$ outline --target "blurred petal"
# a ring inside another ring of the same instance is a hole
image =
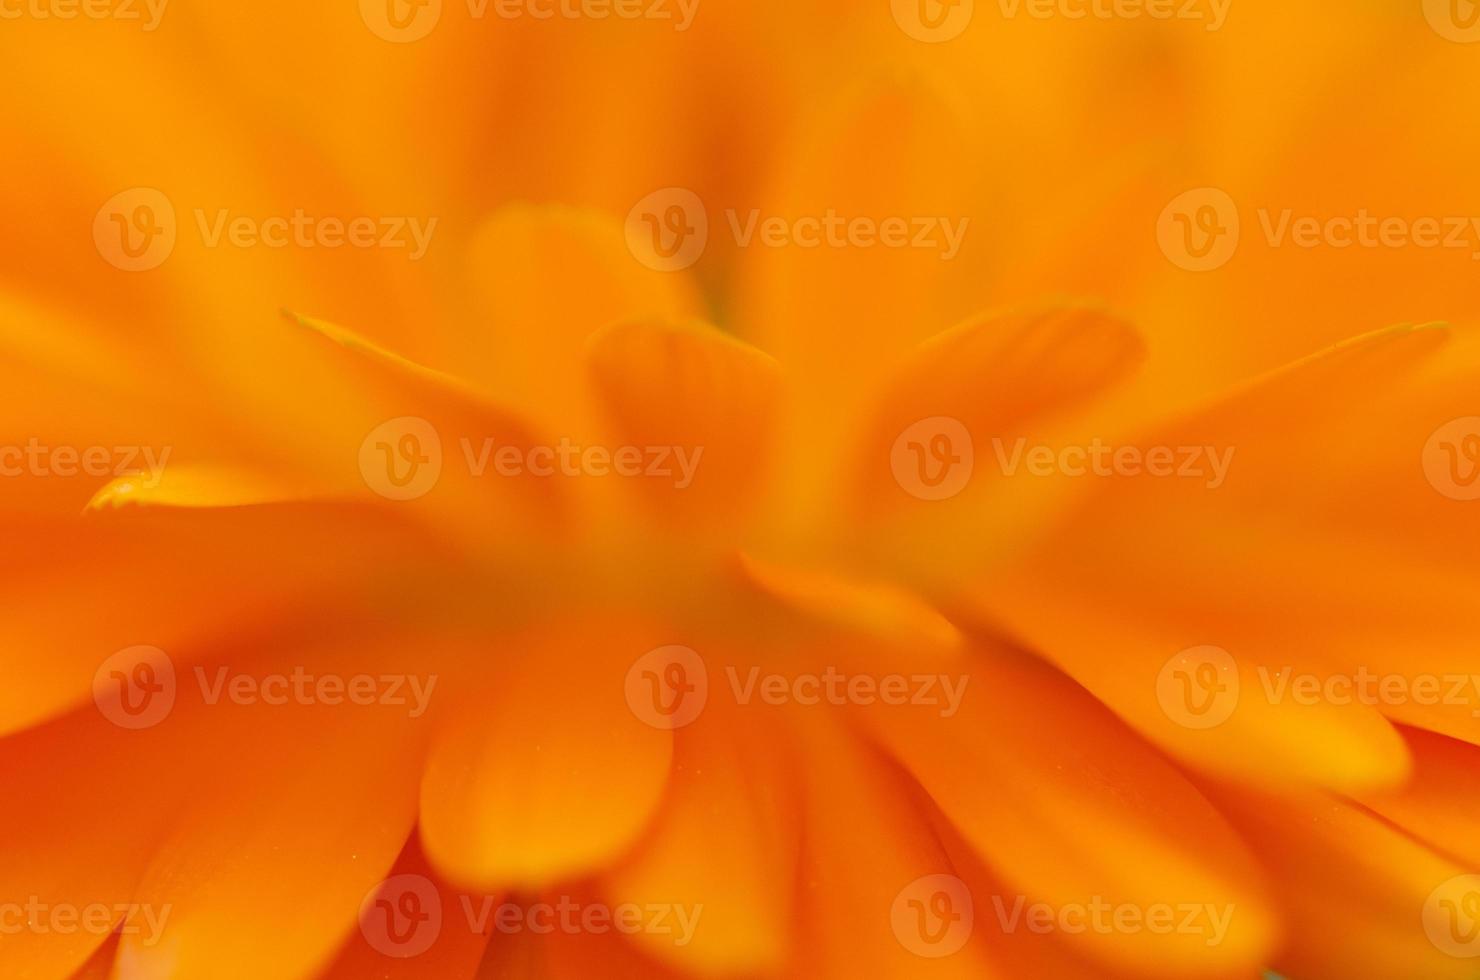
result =
[[[975,666],[957,663],[964,684],[958,714],[946,715],[948,708],[878,707],[867,714],[877,730],[985,861],[1015,893],[1058,910],[1071,905],[1088,908],[1096,900],[1143,909],[1184,905],[1232,910],[1227,934],[1212,935],[1213,922],[1203,922],[1201,931],[1106,933],[1092,929],[1065,939],[1117,968],[1139,975],[1200,976],[1252,973],[1266,962],[1274,930],[1255,859],[1213,807],[1178,771],[1073,683],[1046,666],[999,651],[982,651]],[[1054,738],[1043,738],[1044,718],[1053,719]]]
[[[233,507],[300,500],[313,496],[308,489],[283,482],[266,475],[248,470],[185,464],[166,471],[153,488],[141,477],[119,477],[100,490],[88,504],[90,509],[105,509],[131,505],[197,508]]]
[[[446,553],[392,515],[351,504],[318,503],[226,508],[148,507],[96,512],[81,520],[19,523],[8,530],[12,553],[0,569],[0,579],[6,583],[0,661],[18,680],[0,692],[0,732],[31,725],[87,698],[96,670],[115,652],[142,642],[171,652],[244,632],[243,623],[279,623],[318,603],[330,610],[380,579],[385,565],[401,561],[406,569],[448,562]],[[387,610],[406,603],[406,599],[387,599]],[[79,601],[88,608],[86,617],[74,614]]]
[[[1473,962],[1446,954],[1425,934],[1426,905],[1443,884],[1468,870],[1436,854],[1361,808],[1329,797],[1274,797],[1221,791],[1216,798],[1273,872],[1273,885],[1282,902],[1287,927],[1284,948],[1273,958],[1273,970],[1284,976],[1339,976],[1375,980],[1389,977],[1460,978],[1473,976]]]
[[[878,759],[827,720],[806,722],[803,745],[804,763],[808,777],[799,926],[808,941],[799,946],[791,975],[830,978],[867,976],[884,978],[995,977],[999,973],[988,967],[982,944],[960,918],[959,896],[952,896],[942,920],[916,926],[908,911],[912,888],[928,877],[955,873],[948,856],[929,829],[925,799],[899,772],[879,764]],[[961,946],[943,957],[934,954],[956,945]]]
[[[6,807],[0,817],[0,894],[22,906],[34,898],[40,911],[26,917],[36,927],[11,931],[0,946],[0,971],[8,976],[63,977],[93,958],[90,968],[108,968],[115,944],[109,937],[135,903],[136,885],[172,809],[181,802],[185,781],[175,776],[181,746],[159,730],[129,732],[108,722],[90,707],[48,725],[0,740],[0,776],[18,804]],[[87,923],[88,908],[100,909],[102,929],[82,927],[68,933],[51,927],[50,911],[71,908]]]
[[[726,528],[741,526],[768,478],[780,372],[772,358],[700,322],[628,321],[605,328],[591,338],[589,354],[593,381],[621,445],[642,449],[646,465],[650,447],[672,447],[679,455],[663,463],[673,476],[637,481],[656,515],[699,534],[716,513],[728,513],[735,523]],[[683,459],[692,460],[692,473],[681,472]]]
[[[743,554],[739,564],[748,581],[794,612],[800,622],[825,631],[832,642],[818,642],[823,656],[836,657],[839,637],[846,637],[847,656],[860,662],[866,659],[897,662],[902,654],[913,664],[953,661],[965,642],[960,630],[938,610],[914,594],[887,581],[869,580],[837,572],[769,561]]]
[[[1360,799],[1367,807],[1440,853],[1450,855],[1468,867],[1480,867],[1480,765],[1480,747],[1421,730],[1406,729],[1403,733],[1414,760],[1413,776],[1402,786],[1386,792],[1366,794]]]
[[[196,709],[212,717],[195,735],[193,751],[206,766],[144,875],[137,894],[146,907],[169,908],[169,920],[158,936],[125,935],[118,954],[118,975],[139,978],[209,975],[217,977],[311,976],[330,959],[354,923],[360,900],[392,867],[415,821],[415,778],[423,748],[403,709],[379,705],[240,706],[224,704]],[[336,761],[329,767],[283,765],[306,745]],[[353,658],[340,661],[360,672],[365,660]],[[334,667],[319,657],[315,670],[330,673]]]
[[[1099,478],[1063,524],[986,582],[973,599],[990,617],[1044,652],[1139,729],[1178,755],[1209,769],[1264,782],[1309,782],[1356,791],[1394,784],[1406,774],[1406,751],[1378,707],[1361,701],[1303,703],[1279,693],[1272,680],[1285,671],[1351,675],[1359,668],[1410,676],[1419,669],[1470,673],[1474,658],[1466,653],[1473,585],[1456,546],[1474,537],[1475,526],[1424,477],[1424,447],[1438,427],[1462,414],[1479,365],[1473,342],[1446,343],[1442,329],[1395,329],[1356,340],[1290,367],[1127,446],[1144,454],[1159,447],[1186,464],[1188,449],[1200,454],[1190,478],[1120,473]],[[1240,681],[1225,700],[1231,715],[1210,727],[1182,719],[1157,681],[1179,655],[1211,647],[1223,650]],[[1379,510],[1351,491],[1356,485],[1384,500]]]
[[[582,362],[587,337],[609,324],[634,317],[687,317],[701,312],[696,292],[682,277],[645,268],[629,252],[621,223],[602,214],[564,208],[511,205],[488,217],[474,237],[469,258],[473,287],[484,309],[485,327],[474,338],[483,341],[465,370],[506,401],[537,414],[540,421],[566,433],[581,420],[585,401]]]
[[[421,788],[421,838],[430,861],[451,881],[479,889],[537,888],[600,868],[631,847],[658,809],[667,782],[672,752],[672,734],[643,724],[626,704],[621,640],[629,642],[632,657],[659,645],[631,631],[593,625],[588,633],[572,630],[510,639],[506,648],[509,661],[496,669],[497,686],[458,706],[433,747]]]
[[[718,698],[699,721],[674,733],[674,765],[665,802],[646,839],[633,856],[609,874],[604,891],[613,904],[669,902],[703,910],[691,943],[679,946],[667,935],[640,933],[633,938],[654,956],[708,975],[770,975],[780,971],[790,951],[797,854],[800,831],[795,795],[795,775],[785,761],[789,746],[766,721],[746,721],[737,710],[720,715]]]
[[[316,430],[318,449],[312,467],[331,488],[365,497],[378,495],[408,509],[452,540],[500,544],[507,549],[536,530],[550,530],[562,496],[548,479],[539,478],[526,468],[511,476],[489,466],[496,451],[514,449],[527,459],[538,441],[524,420],[463,379],[404,358],[349,330],[314,318],[287,313],[287,318],[335,344],[344,353],[328,351],[341,374],[355,379],[369,402],[355,410],[354,418],[332,433]]]
[[[440,902],[440,918],[429,918],[404,934],[404,946],[400,947],[393,941],[380,948],[369,943],[363,923],[366,913],[361,910],[362,926],[353,930],[334,960],[320,975],[319,980],[360,980],[369,977],[383,980],[469,980],[474,977],[490,940],[489,930],[478,931],[466,908],[479,910],[481,899],[459,893],[437,880],[413,837],[386,877],[412,876],[406,881],[419,889],[425,881],[436,893]],[[417,949],[423,941],[418,929],[435,930],[427,948],[412,955],[397,955]],[[377,942],[384,942],[384,938],[376,932]]]
[[[1030,521],[1035,501],[1004,497],[1001,445],[1012,446],[1019,437],[1041,437],[1130,377],[1140,365],[1145,350],[1135,329],[1112,314],[1091,308],[1059,308],[979,315],[923,343],[895,372],[871,413],[853,459],[856,509],[862,520],[881,523],[888,532],[877,534],[892,565],[928,564],[922,573],[949,578],[974,557],[970,543],[995,541],[1021,531],[1015,526]],[[1022,499],[1041,493],[1041,481],[1027,480]],[[967,475],[958,487],[952,480],[958,468]],[[949,441],[942,454],[934,444],[943,436]]]

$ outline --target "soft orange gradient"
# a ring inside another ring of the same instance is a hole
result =
[[[1480,128],[1480,8],[1466,0],[1372,0],[1349,9],[1245,0],[316,0],[0,0],[0,215],[0,582],[0,976],[32,978],[1120,978],[1461,979],[1480,963],[1480,499]]]

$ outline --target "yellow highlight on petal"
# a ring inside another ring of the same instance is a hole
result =
[[[201,465],[161,468],[158,472],[119,477],[101,488],[86,505],[85,511],[102,511],[131,505],[188,508],[238,507],[264,503],[311,499],[315,494],[267,475],[242,469]]]
[[[798,610],[830,624],[859,631],[880,639],[910,641],[936,652],[955,652],[963,647],[964,639],[959,629],[947,618],[923,599],[897,586],[882,582],[853,579],[833,572],[808,569],[768,562],[750,555],[740,555],[741,566],[752,581]]]

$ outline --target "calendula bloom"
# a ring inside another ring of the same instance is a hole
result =
[[[1345,12],[1235,3],[737,2],[733,0],[338,0],[323,4],[0,0],[5,236],[0,237],[0,518],[5,528],[0,754],[0,975],[33,978],[874,977],[1463,978],[1480,958],[1480,688],[1474,619],[1480,520],[1480,347],[1475,338],[1480,209],[1473,169],[1480,26],[1465,3],[1380,1]]]

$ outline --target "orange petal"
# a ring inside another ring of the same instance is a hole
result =
[[[135,895],[145,908],[168,909],[168,921],[153,935],[146,928],[122,938],[116,975],[141,978],[207,975],[215,977],[310,976],[329,961],[355,923],[361,900],[395,863],[415,820],[415,780],[423,742],[403,708],[387,705],[275,705],[218,703],[180,706],[168,726],[187,726],[197,762],[192,793],[159,845]],[[311,661],[323,674],[360,672],[364,668],[363,650],[352,657]],[[286,763],[309,745],[334,765],[308,768]],[[262,943],[260,930],[273,937]]]
[[[804,767],[809,776],[802,872],[803,889],[798,929],[808,940],[799,945],[789,976],[832,978],[867,976],[884,978],[993,977],[1000,975],[988,967],[980,934],[976,931],[960,888],[948,882],[956,870],[930,828],[927,799],[898,772],[827,718],[806,718],[800,743]]]
[[[158,846],[135,896],[146,908],[169,909],[169,919],[155,935],[145,930],[123,937],[118,953],[117,976],[309,977],[326,964],[352,927],[362,899],[396,861],[416,818],[416,772],[424,746],[416,723],[401,706],[389,705],[199,702],[183,699],[167,722],[176,740],[187,734],[192,754],[192,792]],[[365,671],[364,646],[351,653],[307,657],[315,672],[343,677]],[[285,764],[306,745],[334,763],[324,768]]]
[[[131,508],[91,513],[83,520],[23,522],[8,533],[15,560],[0,573],[7,586],[8,609],[0,624],[0,660],[17,680],[0,692],[0,731],[14,731],[89,698],[95,672],[114,652],[142,643],[179,655],[182,648],[242,633],[242,622],[275,623],[301,609],[306,600],[330,609],[375,579],[383,562],[408,562],[408,567],[451,560],[435,543],[386,512],[344,502],[227,508]],[[89,616],[74,615],[78,602],[86,603]]]
[[[836,667],[841,654],[849,665],[869,664],[898,666],[902,658],[913,667],[953,662],[966,643],[962,633],[944,614],[917,595],[890,582],[827,569],[769,561],[743,553],[738,562],[746,580],[793,615],[786,625],[793,639],[799,639],[801,651],[784,650],[795,668],[797,655],[824,657]]]
[[[988,230],[974,226],[969,208],[971,134],[949,81],[901,66],[873,73],[838,96],[811,104],[792,145],[783,147],[783,170],[755,202],[723,202],[739,206],[709,215],[710,234],[735,240],[742,306],[736,312],[740,333],[818,385],[817,400],[867,390],[899,355],[972,312],[975,263],[982,258]],[[834,233],[800,226],[797,238],[777,248],[768,243],[761,223],[809,217],[820,222],[832,216]],[[910,247],[885,247],[879,234],[860,235],[848,223],[862,218],[880,228],[887,219],[907,222]],[[915,221],[934,221],[924,236]]]
[[[726,526],[733,532],[753,506],[768,476],[780,372],[772,358],[702,322],[633,320],[606,327],[589,340],[591,374],[617,438],[626,446],[672,448],[675,455],[664,463],[673,475],[636,481],[657,515],[680,523],[693,535],[721,511],[732,517]]]
[[[1356,700],[1301,703],[1272,686],[1282,672],[1353,675],[1359,669],[1410,677],[1417,671],[1471,673],[1475,662],[1466,653],[1475,576],[1461,558],[1476,541],[1476,525],[1424,475],[1425,445],[1466,411],[1480,368],[1480,351],[1470,334],[1449,343],[1444,330],[1399,328],[1353,340],[1258,381],[1127,446],[1143,453],[1198,451],[1188,477],[1131,474],[1087,478],[1083,499],[1049,535],[985,579],[974,601],[1027,643],[1043,651],[1140,730],[1198,766],[1266,782],[1310,782],[1356,791],[1394,784],[1406,773],[1406,750],[1377,705]],[[1229,682],[1237,672],[1239,688],[1222,687],[1228,718],[1191,719],[1166,699],[1191,696],[1159,685],[1183,654],[1197,661],[1209,646],[1226,651]]]
[[[563,934],[550,937],[546,945],[545,964],[548,980],[583,980],[595,976],[608,977],[614,980],[679,980],[692,974],[671,969],[625,936],[608,934],[596,935],[582,933],[574,935]],[[502,977],[512,975],[500,972],[489,976]],[[702,925],[695,934],[702,934]]]
[[[510,475],[493,465],[498,450],[518,449],[527,460],[538,441],[522,420],[462,378],[416,363],[345,328],[314,318],[285,312],[287,318],[350,352],[351,356],[329,358],[366,393],[366,403],[341,411],[347,418],[330,432],[317,434],[315,460],[301,464],[333,488],[373,499],[377,496],[407,509],[457,541],[475,540],[507,549],[539,527],[548,530],[562,494],[552,480],[539,477],[527,467]]]
[[[0,290],[0,386],[9,394],[0,408],[0,502],[6,513],[74,517],[94,492],[111,478],[129,474],[149,474],[186,454],[214,445],[232,429],[216,417],[212,406],[184,405],[179,399],[180,379],[188,376],[172,353],[143,355],[112,342],[101,325],[33,304]]]
[[[1052,920],[1046,927],[1039,911],[1029,911],[1028,898],[993,874],[975,851],[942,814],[932,823],[954,866],[955,874],[964,882],[972,895],[984,897],[976,903],[976,928],[982,931],[994,962],[1004,976],[1043,976],[1063,980],[1135,980],[1147,974],[1135,968],[1128,972],[1088,955],[1094,949],[1079,939],[1077,918]],[[1223,973],[1199,972],[1199,976],[1224,980],[1251,980],[1251,974],[1242,969]],[[1060,909],[1043,906],[1049,914],[1064,912]],[[1059,925],[1068,922],[1069,931]]]
[[[1376,980],[1392,977],[1420,977],[1447,980],[1474,976],[1474,960],[1451,955],[1465,947],[1449,936],[1445,909],[1440,905],[1447,897],[1469,903],[1452,883],[1469,869],[1440,856],[1360,807],[1326,796],[1271,796],[1219,789],[1214,798],[1263,857],[1281,902],[1287,927],[1284,945],[1271,964],[1277,973],[1291,977],[1337,976]]]
[[[640,316],[685,317],[700,312],[695,291],[682,277],[643,268],[629,251],[621,223],[605,214],[563,208],[514,205],[501,209],[486,220],[472,242],[470,259],[474,281],[488,319],[486,353],[464,369],[502,397],[565,433],[580,419],[585,399],[581,370],[585,342],[594,332],[616,321]]]
[[[946,716],[950,708],[878,707],[867,714],[887,744],[910,769],[980,856],[1025,903],[1047,903],[1052,909],[1088,908],[1096,899],[1141,910],[1162,906],[1175,910],[1189,903],[1219,913],[1199,919],[1199,931],[1162,933],[1089,930],[1065,939],[1112,966],[1139,975],[1226,975],[1263,966],[1274,931],[1254,858],[1216,811],[1178,771],[1078,687],[1046,665],[985,649],[974,667],[963,657],[956,674],[965,683],[957,714]],[[1043,718],[1053,718],[1055,738],[1043,738]]]
[[[785,764],[787,744],[766,719],[747,718],[738,710],[721,712],[717,698],[699,720],[675,733],[673,772],[663,807],[642,846],[607,878],[603,892],[614,903],[685,903],[702,915],[689,943],[680,944],[666,934],[640,933],[633,938],[657,957],[704,974],[772,975],[784,964],[790,948],[799,826],[795,795],[795,775]]]
[[[962,539],[992,540],[1020,530],[1042,506],[1043,480],[1020,480],[1018,497],[1004,499],[1008,474],[1000,462],[1020,436],[1043,439],[1138,368],[1145,351],[1136,329],[1104,310],[1068,307],[979,315],[923,343],[888,382],[852,458],[853,505],[866,521],[890,520],[888,532],[877,535],[890,542],[890,558],[919,566],[918,554],[928,554],[937,576],[944,557],[950,570],[981,556],[962,546]],[[934,444],[944,435],[948,454],[938,455]]]
[[[1437,851],[1451,855],[1469,867],[1480,867],[1480,786],[1480,747],[1426,731],[1406,728],[1403,733],[1414,760],[1413,776],[1403,786],[1389,791],[1362,795],[1361,801],[1371,809]]]
[[[318,980],[362,980],[368,976],[382,980],[455,980],[474,977],[489,942],[490,932],[474,928],[479,924],[465,909],[479,909],[478,899],[456,892],[437,879],[413,838],[387,876],[387,890],[378,892],[372,903],[388,896],[391,907],[361,904],[359,928],[355,928],[332,963],[322,973]],[[416,919],[380,919],[381,915],[400,916],[402,895],[415,895],[409,910]]]
[[[935,76],[901,67],[870,74],[863,82],[813,106],[795,129],[794,145],[782,147],[783,166],[773,183],[748,200],[708,202],[710,237],[734,241],[737,307],[732,313],[737,332],[784,363],[789,381],[783,395],[788,420],[782,465],[795,491],[782,516],[789,529],[830,522],[840,488],[825,481],[840,465],[854,432],[848,427],[901,358],[922,341],[960,321],[985,301],[978,289],[987,236],[969,203],[972,132],[963,125],[956,91]],[[907,247],[885,246],[882,232],[891,221],[911,242]],[[777,247],[769,229],[778,224],[793,232]]]
[[[109,980],[112,972],[119,938],[115,935],[109,938],[77,972],[71,975],[70,980]]]
[[[304,500],[316,495],[310,488],[247,469],[193,464],[183,464],[161,472],[159,481],[152,486],[142,477],[126,476],[117,478],[98,491],[88,505],[89,509],[105,509],[131,505],[198,508],[236,507],[267,503]]]
[[[0,895],[23,905],[34,898],[37,911],[25,915],[32,928],[9,931],[0,947],[0,973],[9,976],[62,977],[88,963],[88,969],[108,968],[115,944],[109,936],[125,920],[137,900],[135,889],[152,847],[187,788],[177,769],[181,756],[178,744],[161,728],[131,732],[110,723],[91,706],[47,725],[0,740],[0,778],[21,804],[4,808],[0,822]]]
[[[510,656],[519,658],[499,672],[497,687],[458,707],[432,750],[422,786],[421,840],[432,863],[453,882],[486,890],[538,887],[604,866],[633,844],[656,811],[667,781],[672,751],[672,734],[643,724],[626,704],[624,675],[632,659],[662,644],[635,631],[605,627],[590,632],[515,638],[509,642]]]
[[[649,955],[628,937],[613,929],[601,933],[556,931],[548,935],[536,935],[526,930],[510,935],[499,935],[490,943],[476,976],[480,980],[584,980],[593,976],[608,977],[618,980],[678,980],[689,975],[675,971]]]

